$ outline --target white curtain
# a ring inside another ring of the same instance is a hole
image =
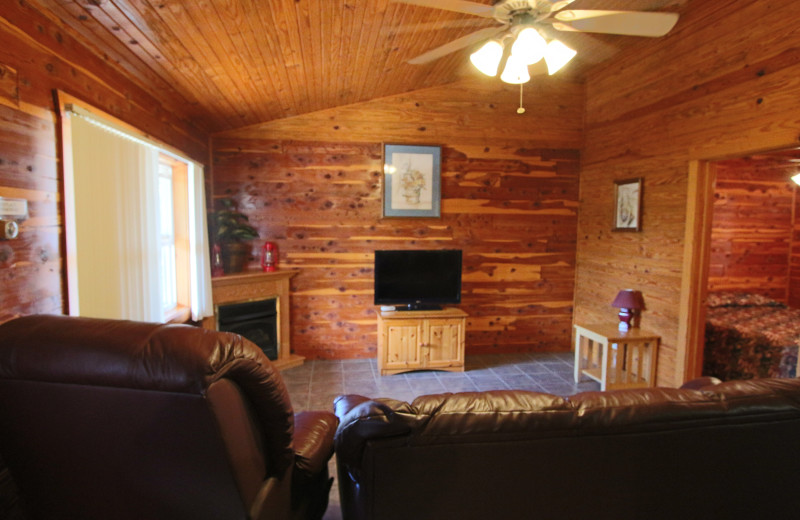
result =
[[[210,260],[205,204],[204,176],[202,166],[193,162],[189,162],[189,173],[190,249],[191,303],[191,315],[193,320],[198,321],[205,317],[213,316],[213,307],[211,287]]]
[[[160,272],[159,249],[158,157],[161,150],[150,142],[121,130],[114,123],[77,109],[69,118],[72,158],[65,158],[65,198],[67,238],[68,289],[71,315],[159,322],[165,321],[161,300],[162,277]],[[191,315],[196,321],[212,314],[210,267],[205,210],[202,167],[185,158],[180,158],[189,164],[190,237]]]

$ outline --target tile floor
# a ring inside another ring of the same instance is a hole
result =
[[[530,353],[487,355],[467,355],[465,372],[422,371],[386,376],[379,376],[375,359],[344,360],[314,360],[282,372],[295,410],[332,410],[334,398],[343,394],[358,394],[370,397],[389,397],[410,402],[419,395],[449,392],[476,391],[502,389],[519,389],[544,392],[565,396],[584,391],[599,390],[599,383],[587,381],[576,384],[573,379],[574,356],[571,352],[561,353]],[[337,484],[334,480],[328,509],[323,520],[341,520]],[[336,474],[334,458],[328,466],[332,476]]]

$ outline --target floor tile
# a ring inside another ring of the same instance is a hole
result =
[[[490,370],[496,375],[502,378],[509,376],[522,375],[522,371],[514,364],[510,364],[506,365],[498,365],[492,366]]]
[[[533,361],[522,363],[517,365],[517,368],[522,372],[529,375],[546,374],[551,373],[551,370],[544,363]]]

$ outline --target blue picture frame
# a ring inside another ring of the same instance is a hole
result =
[[[382,217],[440,218],[441,201],[441,146],[384,144],[384,152],[382,200]]]

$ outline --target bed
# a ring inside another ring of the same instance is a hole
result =
[[[800,309],[794,309],[764,296],[750,293],[712,293],[708,294],[703,370],[703,375],[713,376],[724,380],[762,378],[783,378],[796,377],[798,350],[800,343]]]

